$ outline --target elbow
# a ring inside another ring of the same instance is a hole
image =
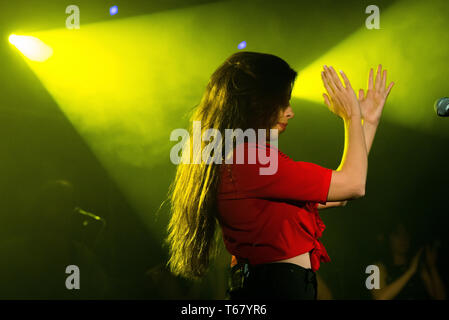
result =
[[[361,198],[365,196],[366,189],[364,184],[363,186],[359,188],[358,193],[359,198]]]
[[[359,185],[354,188],[353,197],[357,199],[357,198],[361,198],[365,196],[365,190],[366,192],[365,184],[360,184],[362,185]]]

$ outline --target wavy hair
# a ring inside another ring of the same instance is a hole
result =
[[[201,100],[190,118],[190,135],[188,143],[192,146],[192,121],[201,121],[201,133],[208,129],[218,129],[224,138],[224,129],[269,129],[275,126],[281,111],[288,107],[292,88],[298,74],[283,59],[271,54],[244,51],[233,54],[221,64],[211,76]],[[210,262],[217,254],[220,235],[217,225],[220,221],[216,201],[217,190],[220,179],[220,164],[202,162],[198,164],[179,164],[174,179],[169,190],[170,210],[171,215],[167,230],[168,235],[165,241],[169,249],[168,267],[173,274],[190,279],[199,279],[207,273]],[[207,144],[201,140],[201,151]]]

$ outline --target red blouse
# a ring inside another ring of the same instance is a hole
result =
[[[317,205],[326,203],[332,174],[332,170],[309,162],[294,161],[273,146],[246,142],[237,146],[236,151],[245,151],[245,164],[236,164],[235,152],[233,164],[221,164],[221,179],[218,191],[218,207],[224,243],[228,251],[236,257],[248,259],[250,264],[254,265],[287,259],[310,251],[311,266],[314,271],[318,270],[321,262],[329,262],[330,258],[319,239],[325,227],[318,213]],[[269,167],[269,164],[262,164],[258,161],[254,164],[248,164],[247,151],[257,152],[261,147],[264,152],[273,152],[277,153],[278,168],[274,175],[262,175],[258,172],[261,167]]]

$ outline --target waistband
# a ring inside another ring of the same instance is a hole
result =
[[[236,266],[243,266],[247,265],[247,268],[258,268],[275,264],[280,265],[295,266],[303,270],[304,271],[313,271],[313,269],[308,269],[296,264],[288,262],[277,262],[260,264],[256,265],[252,265],[250,264],[248,259],[244,258],[239,258],[233,255],[232,255],[231,259],[231,263],[230,265],[231,269]]]
[[[256,275],[258,274],[262,276],[265,274],[268,276],[273,273],[278,272],[283,273],[288,271],[298,273],[304,274],[307,281],[311,282],[315,281],[316,277],[316,273],[312,269],[308,269],[293,263],[287,262],[280,262],[252,265],[246,262],[239,260],[240,261],[231,268],[231,275],[239,274],[245,278],[248,278],[250,274]]]

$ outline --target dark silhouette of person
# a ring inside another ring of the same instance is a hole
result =
[[[421,246],[415,253],[411,249],[411,241],[409,229],[404,222],[398,222],[392,226],[384,240],[384,245],[387,251],[382,260],[374,264],[379,267],[380,275],[380,289],[372,289],[372,295],[374,299],[383,300],[420,300],[435,299],[442,300],[446,299],[446,295],[444,285],[437,268],[437,244]]]
[[[73,185],[68,180],[50,180],[43,184],[37,193],[35,199],[17,229],[16,235],[0,244],[0,252],[3,262],[0,268],[0,298],[13,299],[61,299],[100,298],[106,296],[108,288],[107,277],[92,251],[81,240],[83,236],[79,235],[80,226],[75,223],[78,214],[74,209],[77,201]],[[66,280],[72,273],[66,273],[66,268],[71,265],[76,265],[80,271],[80,289],[67,289]]]

